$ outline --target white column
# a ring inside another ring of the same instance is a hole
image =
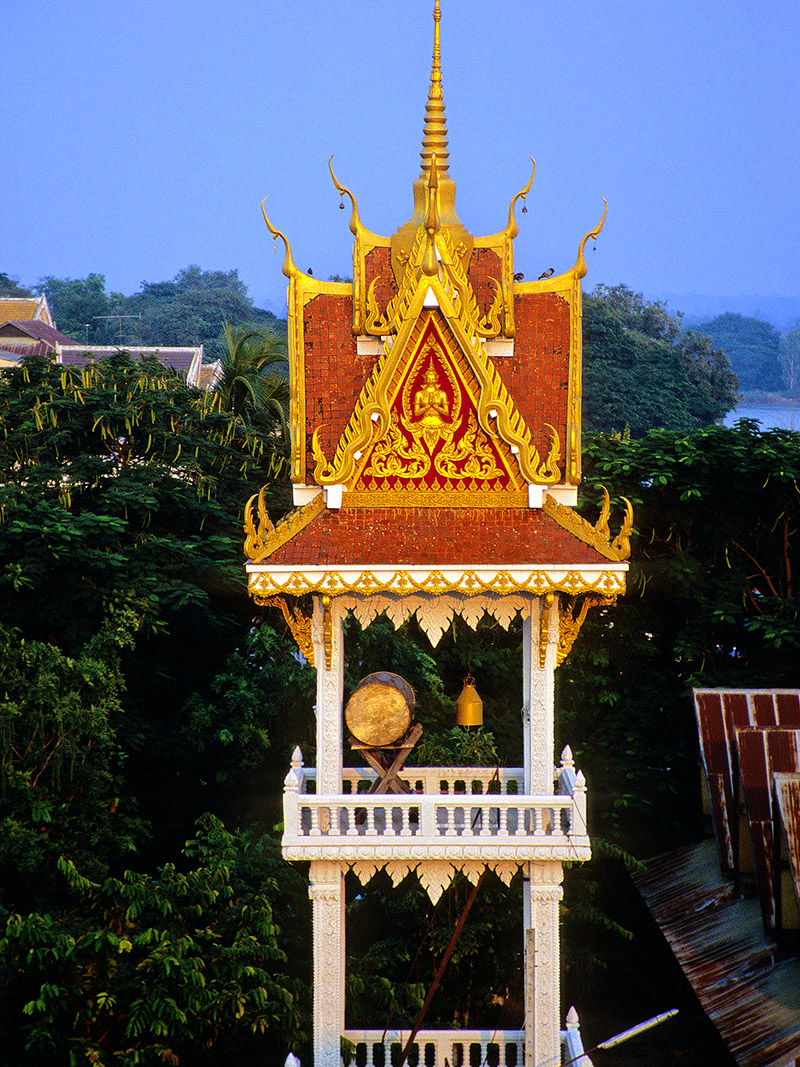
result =
[[[316,717],[317,721],[317,794],[337,794],[342,792],[342,730],[343,708],[343,611],[337,599],[314,595],[313,637],[317,679]]]
[[[314,1067],[341,1067],[341,1036],[344,1029],[344,868],[337,862],[313,861],[310,866],[310,880],[309,893],[313,907],[313,1021]]]
[[[552,795],[554,787],[553,777],[554,763],[554,677],[558,640],[558,598],[555,594],[549,604],[547,597],[531,600],[531,614],[523,620],[523,714],[525,793],[535,795]],[[544,666],[540,666],[541,626],[546,626],[547,637]]]
[[[540,1064],[557,1064],[561,1062],[560,1041],[560,964],[559,907],[563,893],[561,884],[563,877],[562,864],[557,861],[542,861],[529,863],[530,879],[524,883],[524,891],[527,898],[525,911],[531,925],[525,931],[525,1067],[533,1067]]]

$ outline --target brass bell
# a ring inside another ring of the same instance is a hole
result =
[[[474,677],[469,673],[464,680],[463,688],[456,705],[457,709],[456,723],[460,726],[481,726],[483,722],[483,702],[476,690]]]

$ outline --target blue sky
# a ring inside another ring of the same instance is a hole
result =
[[[326,168],[331,152],[339,178],[355,192],[365,225],[389,234],[410,216],[431,57],[433,0],[305,0],[181,0],[68,0],[11,4],[2,17],[7,54],[3,166],[0,170],[0,269],[28,283],[45,274],[76,277],[103,272],[111,289],[130,294],[144,281],[163,281],[191,262],[210,270],[238,268],[256,302],[281,309],[286,291],[280,261],[260,216],[260,200],[291,242],[296,262],[321,277],[350,271],[351,237]],[[517,243],[517,267],[529,277],[572,265],[580,238],[600,219],[603,195],[611,206],[584,284],[624,282],[645,293],[800,294],[800,81],[797,58],[800,18],[797,0],[559,0],[441,0],[444,91],[459,215],[473,233],[495,232],[504,225],[510,199],[528,179],[530,155],[537,160],[537,174]]]

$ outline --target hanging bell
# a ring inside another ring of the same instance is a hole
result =
[[[457,709],[456,723],[460,726],[481,726],[483,722],[483,702],[476,690],[474,677],[469,673],[464,680],[463,688],[456,705]]]

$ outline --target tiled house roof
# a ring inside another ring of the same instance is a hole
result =
[[[154,355],[165,368],[172,368],[187,380],[188,384],[200,387],[200,374],[203,350],[202,346],[192,347],[89,346],[72,343],[60,347],[58,360],[66,365],[81,367],[92,361],[110,357],[119,351],[128,352],[135,360],[147,354]]]
[[[41,321],[49,325],[55,325],[49,307],[46,296],[42,295],[38,297],[0,297],[0,322],[13,321],[30,321],[34,320]]]
[[[18,347],[22,353],[29,353],[31,342],[41,342],[45,347],[45,351],[55,352],[59,345],[76,345],[75,341],[54,327],[40,320],[14,320],[3,322],[0,326],[0,341],[6,350],[11,346]]]

